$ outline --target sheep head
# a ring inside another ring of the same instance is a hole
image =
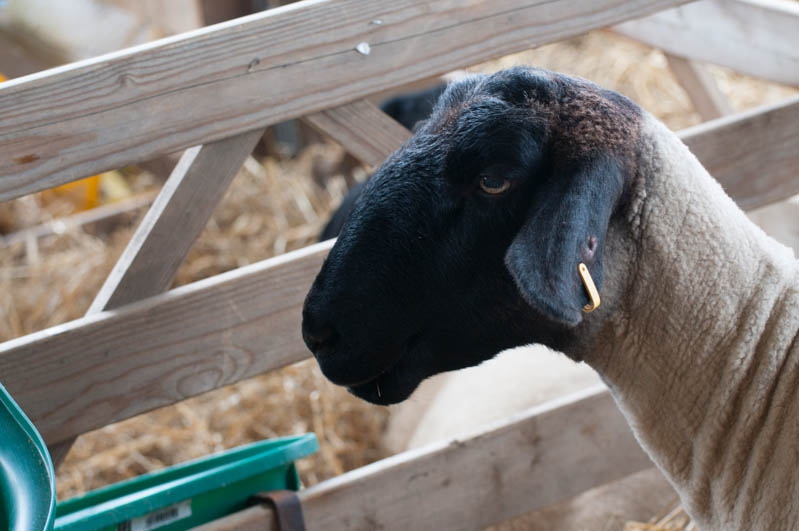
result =
[[[587,82],[538,69],[516,68],[490,75],[469,77],[450,86],[440,99],[431,117],[419,126],[413,137],[384,163],[369,182],[307,296],[303,312],[303,335],[325,374],[334,383],[348,386],[354,394],[377,404],[402,402],[426,376],[477,364],[510,347],[539,342],[567,352],[588,320],[580,310],[589,300],[578,274],[578,263],[585,263],[600,290],[603,278],[603,251],[609,224],[625,202],[634,173],[641,110],[628,99]]]

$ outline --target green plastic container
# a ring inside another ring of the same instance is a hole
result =
[[[245,508],[247,499],[256,492],[280,489],[298,490],[301,485],[293,461],[313,453],[319,448],[314,433],[299,436],[274,439],[250,444],[152,473],[96,490],[79,497],[57,504],[55,526],[56,531],[90,531],[97,530],[120,531],[178,531],[196,526]]]
[[[53,466],[49,453],[39,433],[1,384],[0,386],[0,530],[17,531],[39,531],[52,529],[55,512],[55,501],[56,497]]]

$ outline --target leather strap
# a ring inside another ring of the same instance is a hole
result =
[[[295,491],[287,490],[275,490],[273,491],[261,492],[254,495],[250,498],[250,502],[254,504],[256,503],[265,505],[273,509],[276,518],[278,531],[305,531],[305,527],[301,504],[300,500]]]

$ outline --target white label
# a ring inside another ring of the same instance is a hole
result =
[[[188,517],[192,515],[191,506],[191,500],[186,500],[181,502],[130,520],[119,525],[117,530],[134,531],[151,531]]]

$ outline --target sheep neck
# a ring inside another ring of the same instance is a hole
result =
[[[649,117],[649,126],[642,160],[648,161],[634,186],[628,219],[613,225],[608,241],[608,317],[592,345],[607,345],[581,354],[603,377],[642,445],[679,491],[687,510],[703,529],[779,529],[799,517],[799,486],[792,478],[798,460],[799,420],[799,264],[788,249],[768,238],[746,218],[675,135]],[[762,496],[770,496],[775,501],[764,503]]]

